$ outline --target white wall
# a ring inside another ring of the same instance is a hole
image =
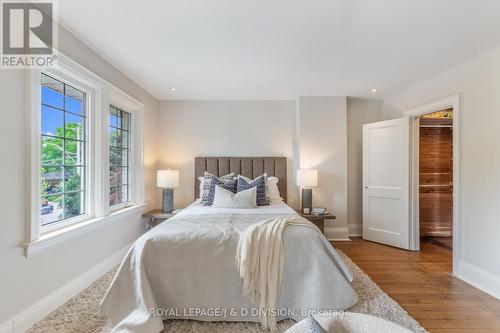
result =
[[[298,102],[298,140],[300,156],[300,168],[318,169],[318,187],[313,189],[313,205],[326,208],[337,216],[335,221],[326,221],[325,228],[326,237],[347,238],[348,234],[346,227],[347,223],[347,113],[346,96],[342,97],[299,97]],[[328,228],[341,228],[335,236]]]
[[[348,97],[347,100],[347,197],[347,226],[351,235],[362,235],[362,125],[365,124],[380,121],[382,118],[382,100]]]
[[[295,106],[294,101],[165,101],[160,103],[160,112],[158,118],[158,151],[159,167],[176,169],[180,170],[180,187],[175,189],[174,196],[174,207],[184,207],[194,200],[194,157],[199,156],[284,156],[288,158],[288,201],[293,207],[297,203],[297,193],[293,184],[293,170],[291,162],[294,158],[293,136],[295,123]]]
[[[144,230],[144,222],[138,213],[117,223],[102,226],[76,239],[33,257],[25,258],[21,245],[25,240],[27,221],[26,208],[26,172],[27,164],[26,139],[27,113],[25,109],[26,91],[25,72],[20,70],[0,70],[0,90],[1,112],[0,132],[2,136],[0,143],[0,153],[3,158],[0,168],[0,172],[3,176],[0,209],[2,213],[0,240],[0,262],[2,266],[0,277],[0,326],[28,306],[41,299],[111,256],[138,237]],[[59,30],[61,51],[76,61],[115,85],[145,104],[144,130],[145,136],[144,158],[145,162],[146,200],[150,206],[155,206],[156,192],[154,188],[154,181],[156,165],[156,116],[158,103],[155,99],[63,29]]]
[[[500,204],[500,156],[499,152],[500,128],[500,47],[491,52],[399,93],[387,99],[384,104],[384,117],[387,118],[401,115],[402,111],[453,94],[460,93],[461,131],[461,145],[460,152],[461,174],[460,178],[461,190],[460,206],[462,229],[462,260],[458,274],[468,281],[500,298]]]

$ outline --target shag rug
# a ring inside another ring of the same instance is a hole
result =
[[[116,269],[114,269],[98,279],[87,288],[64,304],[28,330],[29,333],[41,332],[46,333],[59,332],[70,333],[106,333],[111,331],[112,326],[100,308],[99,304],[112,280]],[[354,277],[352,285],[358,295],[359,302],[348,311],[369,314],[395,322],[416,332],[428,332],[423,328],[402,307],[384,292],[356,265],[340,251],[338,251],[343,257],[346,263],[353,273]],[[232,332],[251,333],[270,332],[262,329],[258,323],[242,322],[204,322],[189,320],[170,320],[165,322],[164,332],[184,333],[188,332],[219,333]],[[278,330],[282,332],[294,325],[295,321],[291,320],[285,320],[278,323]]]

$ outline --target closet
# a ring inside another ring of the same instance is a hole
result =
[[[453,115],[451,110],[445,110],[436,113],[425,115],[420,118],[420,126],[419,131],[420,135],[419,150],[419,211],[420,237],[452,237],[453,215],[453,202],[452,198],[453,188]]]

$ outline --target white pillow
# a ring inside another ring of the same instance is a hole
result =
[[[280,200],[278,201],[283,201],[283,198],[280,197],[280,193],[277,185],[279,181],[280,180],[276,177],[272,176],[267,178],[266,189],[267,187],[267,194],[268,196],[271,201],[275,201]]]
[[[213,203],[211,207],[220,208],[256,208],[256,192],[257,188],[255,187],[235,193],[225,189],[218,185],[216,185]]]

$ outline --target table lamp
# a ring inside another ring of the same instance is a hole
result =
[[[312,187],[318,186],[318,171],[313,169],[297,169],[297,185],[302,187],[302,213],[305,213],[303,208],[308,208],[310,214],[312,207]]]
[[[178,187],[179,185],[179,170],[173,170],[167,169],[169,170],[157,170],[157,187],[163,188],[162,203],[162,212],[167,213],[171,213],[173,210],[173,188]]]

